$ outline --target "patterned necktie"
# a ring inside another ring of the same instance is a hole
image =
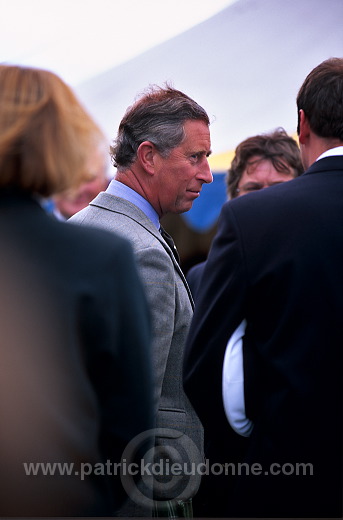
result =
[[[162,236],[165,241],[169,246],[170,247],[177,262],[180,264],[180,260],[179,255],[174,242],[171,236],[166,232],[162,226],[161,225],[160,230],[159,230]]]

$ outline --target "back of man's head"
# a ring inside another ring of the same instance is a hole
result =
[[[339,140],[343,142],[343,58],[330,58],[317,66],[309,73],[300,89],[297,97],[298,119],[298,134],[299,132],[299,111],[303,110],[311,129],[318,137]]]

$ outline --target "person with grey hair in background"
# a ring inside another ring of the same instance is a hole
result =
[[[200,194],[203,184],[212,182],[212,176],[207,158],[211,152],[211,148],[208,116],[204,109],[184,93],[167,85],[163,87],[151,86],[126,112],[120,124],[117,137],[111,149],[111,157],[117,172],[106,191],[99,194],[88,206],[70,219],[74,223],[94,225],[121,234],[131,241],[151,309],[153,328],[153,361],[155,381],[155,462],[184,463],[197,461],[202,463],[203,443],[203,433],[201,424],[182,388],[182,374],[183,352],[193,312],[193,299],[184,275],[179,264],[177,252],[171,238],[160,225],[160,219],[168,213],[181,213],[189,210]],[[192,499],[197,492],[200,478],[182,473],[171,477],[164,471],[151,484],[153,500],[134,499],[132,495],[122,512],[123,516],[193,516]],[[138,484],[141,494],[144,485],[141,480]]]

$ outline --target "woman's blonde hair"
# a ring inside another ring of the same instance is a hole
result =
[[[87,171],[88,161],[95,147],[105,139],[100,129],[84,109],[69,86],[64,83],[58,76],[50,71],[13,65],[0,65],[0,189],[5,187],[16,188],[46,197],[69,188],[74,187],[90,178],[92,172]]]

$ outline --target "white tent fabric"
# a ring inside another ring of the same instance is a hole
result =
[[[53,70],[73,86],[122,63],[202,22],[237,0],[173,0],[172,5],[160,0],[29,0],[0,0],[0,62],[4,61]]]
[[[213,17],[183,33],[127,62],[93,78],[77,87],[78,94],[111,140],[115,136],[121,117],[137,95],[150,84],[162,84],[168,80],[176,88],[185,91],[206,109],[212,119],[211,132],[213,153],[217,154],[235,148],[240,141],[253,134],[268,131],[282,125],[292,135],[296,130],[297,119],[295,99],[299,88],[309,71],[323,60],[333,56],[343,57],[343,0],[249,0],[238,0]]]

